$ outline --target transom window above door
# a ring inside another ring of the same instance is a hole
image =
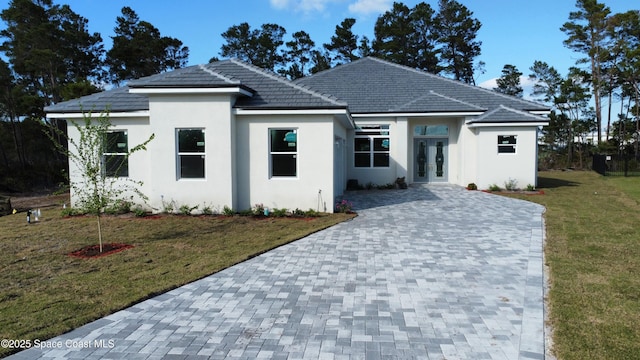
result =
[[[446,125],[418,125],[414,127],[414,136],[449,136],[449,127]]]

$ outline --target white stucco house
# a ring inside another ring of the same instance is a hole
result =
[[[132,81],[123,87],[52,105],[45,109],[49,118],[80,119],[83,111],[99,112],[108,108],[113,126],[113,137],[120,148],[133,146],[156,134],[147,151],[134,154],[118,174],[105,170],[109,176],[129,177],[143,182],[142,192],[146,194],[153,209],[161,210],[164,202],[172,201],[178,205],[205,205],[220,209],[225,205],[237,211],[247,209],[259,203],[271,208],[333,211],[335,199],[342,196],[350,179],[361,184],[388,184],[403,176],[408,183],[449,183],[464,186],[473,182],[481,189],[513,179],[521,187],[537,183],[537,142],[539,129],[548,123],[546,106],[377,59],[368,57],[293,82],[238,60],[228,60],[189,67]],[[114,147],[104,156],[118,156],[118,147]],[[77,136],[72,126],[68,136]],[[77,172],[70,168],[72,181]]]

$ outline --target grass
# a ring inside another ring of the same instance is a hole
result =
[[[27,225],[25,213],[0,217],[0,312],[0,339],[47,339],[65,332],[156,295],[211,274],[264,252],[353,217],[349,214],[333,214],[311,219],[232,217],[166,215],[159,218],[103,217],[104,242],[130,243],[134,248],[100,258],[83,259],[67,256],[70,252],[97,243],[96,220],[92,217],[63,218],[60,209],[43,210],[41,222]],[[9,349],[0,348],[0,357],[8,355]]]
[[[545,196],[513,196],[540,203],[546,207],[545,219],[547,228],[546,261],[550,268],[550,320],[554,333],[554,352],[559,359],[640,359],[640,178],[603,177],[591,172],[542,172],[540,176],[538,187],[544,189]]]

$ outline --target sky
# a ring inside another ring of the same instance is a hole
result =
[[[317,46],[329,42],[337,26],[347,17],[356,18],[356,23],[352,29],[355,34],[373,39],[375,22],[379,15],[392,8],[393,0],[248,0],[236,1],[214,0],[52,0],[56,4],[68,4],[74,12],[88,19],[88,28],[91,33],[101,33],[106,49],[110,49],[117,16],[121,15],[121,8],[128,5],[137,13],[140,19],[149,22],[160,30],[161,35],[177,38],[189,47],[189,65],[206,63],[214,56],[220,57],[220,50],[224,41],[221,35],[231,26],[246,22],[254,29],[266,23],[274,23],[286,28],[285,43],[293,33],[302,30],[308,32]],[[568,20],[570,11],[576,11],[575,0],[457,0],[469,9],[482,24],[476,39],[482,42],[482,53],[475,61],[485,61],[485,74],[476,74],[476,83],[489,88],[493,87],[505,64],[515,65],[526,77],[535,60],[545,61],[563,74],[582,56],[564,47],[563,40],[567,37],[559,28]],[[599,0],[615,13],[640,8],[639,0]],[[424,0],[437,11],[439,0]],[[7,9],[10,0],[0,0],[0,9]],[[410,7],[420,2],[416,0],[400,1]],[[527,84],[523,82],[526,92]]]

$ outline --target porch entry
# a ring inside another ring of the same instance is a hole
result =
[[[414,138],[414,182],[448,182],[448,139],[442,138]]]

